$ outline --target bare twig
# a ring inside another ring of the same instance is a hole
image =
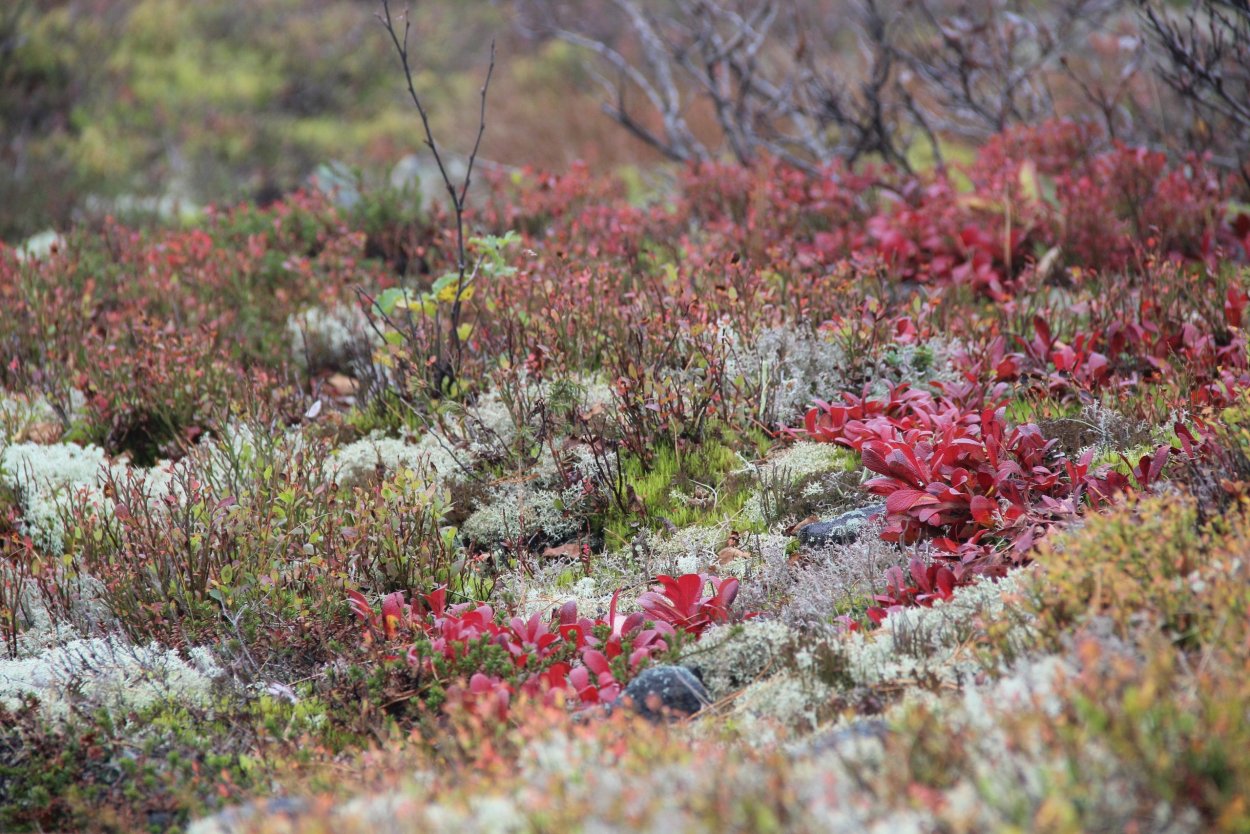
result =
[[[418,112],[424,133],[424,144],[430,149],[450,200],[455,218],[457,255],[457,283],[449,320],[448,336],[449,352],[443,354],[441,333],[436,334],[434,364],[436,390],[442,390],[444,382],[454,382],[458,375],[461,361],[462,345],[459,333],[465,288],[472,279],[466,254],[465,209],[474,168],[477,161],[486,124],[487,97],[495,66],[496,51],[493,39],[490,48],[490,61],[480,93],[479,123],[475,141],[467,162],[463,178],[458,187],[450,174],[432,131],[428,112],[415,88],[409,50],[410,21],[408,12],[404,11],[402,36],[398,31],[389,0],[382,0],[382,12],[377,16],[390,38],[400,63],[410,98]]]
[[[1162,80],[1183,100],[1192,105],[1212,123],[1204,126],[1205,137],[1234,157],[1246,184],[1250,186],[1250,86],[1250,2],[1246,0],[1201,0],[1179,15],[1151,0],[1138,0],[1140,15],[1150,38],[1163,52],[1157,71]]]
[[[603,110],[638,137],[676,161],[700,161],[727,153],[745,164],[767,155],[812,172],[835,160],[881,159],[907,171],[916,140],[928,144],[940,165],[942,139],[981,140],[1012,125],[1033,124],[1057,114],[1052,84],[1063,79],[1092,105],[1117,137],[1141,142],[1142,132],[1133,122],[1134,73],[1076,75],[1063,59],[1078,54],[1128,0],[1063,0],[1042,4],[1021,0],[985,0],[959,4],[958,14],[939,0],[850,0],[844,14],[821,13],[818,8],[774,0],[681,0],[651,5],[638,0],[611,0],[617,18],[590,26],[563,18],[556,3],[530,6],[532,17],[548,19],[545,31],[576,45],[613,72],[598,78],[609,96]],[[720,131],[724,148],[704,146],[689,128],[690,104],[700,97],[709,104]],[[1233,66],[1222,69],[1223,89],[1210,96],[1211,111],[1234,115],[1250,108],[1233,79],[1245,76]],[[1247,0],[1202,0],[1224,32],[1234,31]],[[837,59],[848,34],[858,39],[861,61],[852,69]],[[626,34],[618,41],[589,33],[609,31],[613,24]],[[625,104],[634,90],[642,94],[629,110]],[[1177,60],[1194,64],[1197,56],[1187,52]],[[544,31],[530,20],[530,31]]]

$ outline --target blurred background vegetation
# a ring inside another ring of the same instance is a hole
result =
[[[791,0],[423,0],[412,10],[415,83],[449,157],[468,151],[477,128],[478,94],[494,39],[498,52],[481,160],[484,167],[562,171],[579,159],[595,170],[733,155],[746,161],[758,150],[789,160],[795,125],[817,125],[797,154],[810,162],[880,160],[911,167],[967,158],[969,149],[1004,128],[1061,116],[1093,121],[1104,136],[1178,153],[1212,152],[1230,168],[1245,165],[1250,125],[1250,16],[1241,0],[1053,0]],[[0,0],[0,240],[8,242],[104,216],[175,218],[202,205],[271,200],[303,185],[322,164],[342,163],[385,183],[399,161],[422,150],[422,135],[373,0]],[[680,100],[669,113],[660,110],[665,74],[675,76]],[[639,20],[654,21],[661,49],[649,51]],[[757,53],[750,36],[757,25],[771,30]],[[770,73],[778,93],[761,93],[760,80]],[[633,119],[632,134],[603,113]],[[716,102],[727,77],[729,98]]]
[[[382,172],[420,147],[419,129],[373,0],[5,0],[0,5],[0,239],[14,241],[48,227],[60,227],[93,211],[176,207],[250,199],[264,201],[301,185],[317,166],[332,159]],[[555,40],[540,42],[512,25],[506,3],[426,0],[413,15],[417,83],[432,112],[436,135],[445,136],[453,153],[476,126],[476,100],[493,38],[498,40],[498,63],[483,154],[490,162],[563,169],[576,158],[598,165],[649,158],[652,154],[599,115],[593,99],[580,108],[575,100],[592,94],[573,48]]]

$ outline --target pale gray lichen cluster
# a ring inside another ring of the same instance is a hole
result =
[[[202,648],[190,650],[186,658],[156,643],[138,647],[119,634],[107,637],[95,638],[73,637],[16,659],[0,660],[0,702],[10,709],[18,708],[23,698],[32,696],[38,699],[41,711],[50,718],[65,719],[76,713],[89,715],[105,707],[118,716],[138,711],[168,698],[186,703],[207,704],[211,696],[213,681],[223,674],[211,652]]]
[[[86,507],[106,520],[112,518],[113,506],[104,493],[105,484],[110,478],[120,484],[135,484],[154,507],[160,509],[164,496],[182,497],[184,489],[181,476],[193,463],[188,460],[178,462],[160,461],[148,468],[132,467],[128,463],[111,461],[102,449],[94,445],[17,443],[0,449],[0,484],[14,491],[22,511],[21,529],[42,552],[60,555],[65,549],[65,521],[71,511]],[[211,463],[214,458],[215,447],[205,447],[199,454]]]
[[[697,671],[712,698],[718,700],[782,670],[786,663],[787,650],[793,649],[797,635],[783,623],[773,620],[753,619],[742,623],[717,626],[709,629],[682,659],[683,664]]]
[[[1029,619],[1007,600],[1020,589],[1022,580],[1016,573],[998,581],[982,578],[968,586],[957,589],[951,600],[926,607],[907,608],[894,611],[877,630],[850,634],[845,645],[849,674],[861,686],[923,679],[954,686],[966,683],[985,670],[984,660],[965,650],[969,637],[993,623],[1007,623],[1008,631],[998,639],[1001,644],[1025,647],[1031,643],[1032,626]]]
[[[522,484],[509,484],[495,488],[482,506],[468,517],[460,528],[464,537],[484,547],[498,546],[510,541],[526,542],[538,537],[553,542],[560,542],[576,535],[582,527],[582,505],[587,496],[580,486],[559,489],[537,488]]]
[[[859,385],[847,375],[852,364],[844,349],[831,334],[808,327],[764,328],[750,337],[726,328],[724,337],[729,347],[726,374],[731,380],[741,377],[743,382],[759,389],[758,419],[767,424],[793,425],[815,399],[831,400],[841,392],[854,388],[853,393],[859,393]],[[957,345],[947,340],[931,339],[922,344],[895,344],[871,357],[871,367],[861,367],[860,372],[872,380],[868,391],[875,396],[885,395],[890,385],[905,382],[916,385],[934,381],[953,381],[960,378],[951,357]]]
[[[99,506],[105,505],[100,477],[107,471],[121,472],[124,468],[110,463],[100,447],[60,443],[48,445],[21,443],[7,446],[0,454],[0,483],[14,491],[21,506],[23,532],[31,537],[37,547],[47,553],[60,554],[64,547],[65,531],[63,517],[69,501],[82,501]]]
[[[452,479],[463,475],[462,465],[452,450],[432,434],[427,433],[417,440],[406,437],[395,437],[376,432],[369,436],[337,448],[326,462],[327,475],[340,487],[361,486],[371,481],[380,472],[384,478],[402,470],[410,470],[427,475],[432,479]]]
[[[598,462],[584,443],[561,449],[558,462],[550,443],[526,444],[523,454],[534,455],[528,467],[513,478],[500,478],[493,483],[483,475],[493,465],[509,464],[515,445],[539,431],[534,403],[569,394],[577,408],[608,407],[612,394],[603,384],[575,382],[567,393],[556,392],[553,382],[531,380],[523,370],[516,371],[512,400],[493,390],[449,414],[444,425],[432,426],[418,435],[391,436],[378,432],[333,451],[326,472],[340,487],[363,485],[379,473],[385,476],[407,468],[446,489],[466,516],[459,530],[465,539],[484,549],[497,548],[510,541],[530,541],[537,537],[550,542],[564,541],[580,532],[589,495],[600,486],[605,473],[616,469],[615,452],[605,451]]]
[[[729,329],[727,336],[731,355],[726,364],[726,374],[731,379],[739,377],[760,389],[760,420],[766,423],[792,423],[811,403],[812,399],[829,397],[844,388],[845,358],[839,348],[823,335],[810,328],[765,328],[750,338]]]
[[[357,305],[340,305],[330,309],[315,307],[287,319],[286,328],[294,365],[306,371],[330,370],[349,371],[363,360],[368,360],[379,339],[363,310]]]
[[[780,622],[759,620],[709,630],[684,662],[698,669],[714,698],[736,694],[731,712],[744,735],[759,743],[774,742],[790,733],[805,733],[817,727],[835,692],[834,683],[849,689],[886,686],[902,688],[967,686],[987,671],[987,663],[1001,665],[990,672],[1006,673],[1009,658],[987,659],[967,650],[968,637],[991,623],[1007,623],[1009,633],[1001,637],[1005,644],[1030,645],[1030,625],[1013,601],[1021,580],[1011,577],[996,583],[986,578],[957,590],[950,601],[894,612],[877,630],[802,635]]]
[[[786,519],[797,520],[796,516],[805,511],[823,511],[841,505],[858,496],[857,456],[851,451],[832,444],[801,441],[784,448],[764,462],[752,467],[755,487],[742,508],[742,520],[748,524],[766,524]]]
[[[12,442],[17,434],[30,425],[42,422],[57,422],[61,418],[51,403],[44,397],[30,397],[0,391],[0,444]],[[75,403],[80,405],[84,399],[80,391],[74,390],[71,394],[71,409]]]

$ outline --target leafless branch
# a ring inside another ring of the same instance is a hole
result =
[[[486,126],[487,96],[495,67],[496,53],[494,40],[490,46],[490,60],[480,92],[479,124],[474,144],[467,161],[465,173],[458,187],[450,175],[432,131],[428,112],[415,88],[409,50],[410,20],[408,12],[404,11],[402,36],[398,31],[389,0],[382,0],[382,11],[378,16],[390,39],[398,57],[406,83],[409,96],[419,115],[424,133],[424,143],[430,150],[451,203],[455,219],[457,255],[457,283],[449,320],[448,334],[449,352],[443,354],[441,333],[436,338],[434,369],[436,390],[441,390],[446,382],[455,381],[459,369],[462,349],[459,327],[463,309],[463,294],[470,277],[466,252],[465,209],[473,172],[479,153]]]
[[[1124,27],[1128,0],[861,0],[847,0],[840,10],[774,0],[610,0],[613,20],[576,21],[576,3],[561,13],[559,3],[530,4],[531,15],[561,22],[529,30],[553,32],[612,70],[616,78],[597,75],[610,101],[603,109],[635,135],[674,160],[701,160],[726,153],[747,164],[766,154],[812,171],[834,160],[882,159],[904,169],[917,142],[929,145],[940,164],[943,140],[979,141],[1016,124],[1033,124],[1061,113],[1056,98],[1085,100],[1115,138],[1157,144],[1167,133],[1149,119],[1156,100],[1141,97],[1140,50],[1135,50],[1128,65],[1107,69],[1091,45],[1108,39],[1110,26]],[[1154,0],[1138,0],[1172,57],[1171,83],[1182,91],[1205,85],[1204,102],[1210,112],[1235,121],[1250,119],[1246,61],[1228,60],[1246,39],[1246,0],[1202,0],[1202,22],[1177,23],[1176,14],[1151,11]],[[703,145],[690,128],[692,102],[707,102],[723,140],[720,148]],[[848,36],[858,40],[860,61],[847,62],[844,47]],[[625,105],[634,91],[640,93],[630,110]]]
[[[644,73],[632,64],[616,50],[602,42],[567,29],[556,29],[556,36],[567,42],[592,52],[618,72],[620,78],[615,84],[596,72],[595,74],[611,100],[603,105],[603,111],[637,137],[675,161],[689,161],[706,155],[705,149],[692,139],[679,110],[669,112],[669,104]],[[657,136],[631,115],[626,105],[626,94],[629,84],[641,91],[656,112],[662,115],[666,137]]]
[[[1163,81],[1214,124],[1207,125],[1207,133],[1213,137],[1222,135],[1226,149],[1239,159],[1243,175],[1250,186],[1250,172],[1247,168],[1250,142],[1250,0],[1200,0],[1180,15],[1153,0],[1139,0],[1139,11],[1148,35],[1163,53],[1158,72]]]

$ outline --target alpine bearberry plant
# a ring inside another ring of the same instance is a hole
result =
[[[401,591],[385,595],[376,611],[362,592],[348,590],[349,605],[364,626],[363,639],[388,651],[399,644],[410,643],[403,657],[423,692],[444,695],[450,704],[504,719],[513,694],[551,701],[559,696],[576,708],[615,703],[629,679],[654,658],[668,653],[681,633],[696,637],[710,624],[730,622],[738,581],[688,573],[680,577],[658,576],[656,586],[639,597],[640,612],[618,613],[619,591],[614,594],[606,618],[582,616],[575,601],[562,604],[549,623],[536,613],[529,618],[499,616],[491,606],[469,602],[448,605],[448,588],[441,587],[407,604]],[[714,593],[704,600],[702,591],[710,584]]]

